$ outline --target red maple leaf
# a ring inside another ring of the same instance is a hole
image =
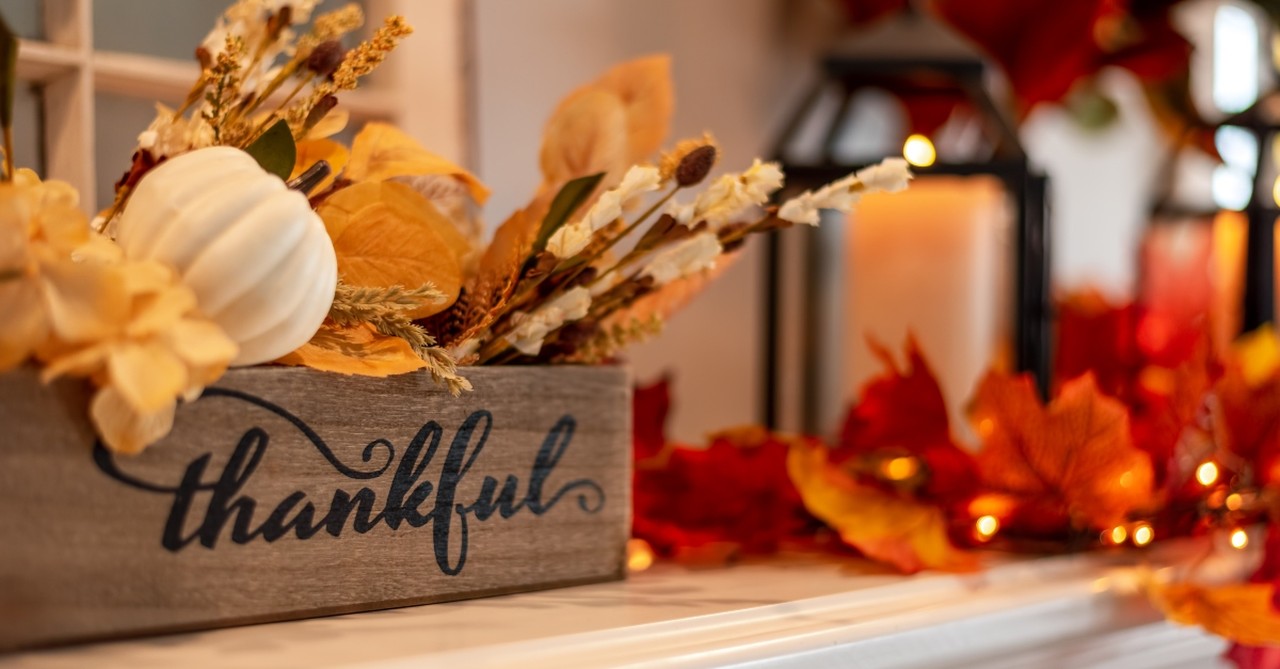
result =
[[[760,554],[772,552],[788,541],[810,536],[817,524],[804,508],[787,472],[787,454],[792,442],[757,426],[726,431],[713,436],[707,448],[694,448],[668,443],[665,437],[665,421],[670,406],[669,379],[663,379],[656,383],[636,390],[634,422],[636,468],[633,491],[633,535],[647,541],[658,554],[670,557],[703,559],[709,555],[724,558],[736,553]]]
[[[977,471],[972,457],[952,440],[946,404],[940,388],[914,337],[908,337],[905,347],[907,365],[900,369],[889,351],[876,342],[868,342],[874,353],[885,365],[884,373],[869,380],[862,388],[859,400],[849,411],[842,429],[839,444],[832,454],[833,461],[843,463],[856,458],[888,458],[905,455],[917,457],[927,470],[919,491],[921,498],[944,503],[956,502],[972,495],[976,491]]]

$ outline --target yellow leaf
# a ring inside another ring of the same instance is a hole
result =
[[[627,135],[627,121],[626,107],[616,94],[589,86],[573,93],[561,102],[546,125],[540,156],[540,162],[546,189],[556,191],[561,184],[576,178],[602,172],[610,173],[604,183],[614,182],[631,163]]]
[[[305,366],[324,371],[355,375],[382,377],[411,372],[427,366],[404,339],[381,335],[371,326],[367,324],[339,328],[327,322],[309,342],[295,351],[275,361],[279,364],[294,366]]]
[[[844,541],[872,559],[886,563],[906,573],[912,573],[925,569],[964,571],[976,569],[978,564],[974,556],[953,546],[947,536],[947,521],[940,508],[895,496],[874,487],[861,484],[829,462],[825,446],[797,443],[792,445],[788,458],[788,471],[808,510],[836,530]]]
[[[334,177],[344,169],[348,162],[350,154],[346,147],[335,141],[327,139],[314,139],[298,142],[296,146],[297,156],[294,169],[289,179],[296,178],[321,160],[327,161],[331,169],[330,175],[313,189],[312,193],[320,193],[328,189],[333,183]]]
[[[674,97],[671,76],[671,57],[665,54],[658,54],[635,59],[613,67],[596,82],[596,87],[616,94],[624,105],[627,119],[628,164],[635,164],[643,161],[661,148],[667,136],[674,107]]]
[[[395,285],[410,287],[431,283],[449,298],[443,303],[430,303],[406,313],[413,318],[426,317],[448,308],[457,297],[462,281],[460,258],[470,246],[465,237],[428,202],[409,187],[395,182],[365,182],[343,189],[324,201],[318,211],[334,244],[340,277],[349,285],[386,288]]]
[[[353,141],[351,156],[346,168],[345,177],[355,182],[377,181],[404,176],[447,175],[464,182],[476,204],[483,204],[489,196],[489,190],[471,173],[452,162],[428,151],[408,135],[391,125],[372,121],[366,125]]]
[[[1273,607],[1274,584],[1270,583],[1249,583],[1220,586],[1204,586],[1192,583],[1177,583],[1167,584],[1151,583],[1147,590],[1154,604],[1172,621],[1186,625],[1197,625],[1216,635],[1250,646],[1280,644],[1280,616]]]
[[[1274,328],[1269,324],[1240,337],[1232,346],[1233,355],[1239,363],[1245,381],[1251,388],[1260,386],[1273,376],[1280,367],[1280,341]]]

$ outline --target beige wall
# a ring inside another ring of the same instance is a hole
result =
[[[538,183],[537,154],[543,122],[560,97],[617,61],[652,52],[672,53],[677,99],[673,138],[713,131],[724,149],[721,167],[740,168],[768,148],[771,136],[806,81],[813,59],[805,53],[817,43],[787,37],[811,24],[786,9],[826,12],[826,5],[770,0],[474,0],[475,167],[496,193],[486,208],[492,226],[521,203]],[[655,378],[665,370],[677,370],[673,436],[686,440],[701,440],[706,431],[756,420],[761,370],[761,249],[757,245],[689,308],[671,321],[660,339],[632,350],[631,361],[640,381]]]

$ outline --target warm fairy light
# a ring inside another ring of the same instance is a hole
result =
[[[1135,476],[1132,470],[1127,470],[1119,477],[1118,482],[1122,488],[1130,488],[1133,484]]]
[[[1151,543],[1154,538],[1154,530],[1148,523],[1139,523],[1134,528],[1131,533],[1133,545],[1140,547],[1145,546]]]
[[[648,542],[642,539],[630,539],[627,543],[627,563],[628,571],[634,573],[643,571],[651,567],[655,559],[654,553]]]
[[[1232,547],[1238,550],[1241,550],[1247,547],[1249,543],[1249,538],[1247,532],[1241,528],[1237,528],[1231,532],[1229,540]]]
[[[1243,506],[1243,497],[1238,493],[1232,493],[1225,498],[1224,505],[1230,511],[1239,511]]]
[[[977,430],[980,436],[984,438],[991,436],[995,429],[995,421],[989,418],[984,418],[979,421],[977,425]]]
[[[1273,184],[1273,201],[1278,205],[1280,205],[1280,177],[1279,175]]]
[[[1198,466],[1195,473],[1196,480],[1202,485],[1207,487],[1217,482],[1219,475],[1219,467],[1212,461],[1206,461]]]
[[[990,539],[999,531],[1000,527],[999,521],[996,517],[989,515],[985,515],[978,518],[975,523],[975,531],[979,540],[986,541]]]
[[[1112,544],[1119,545],[1123,543],[1128,538],[1128,530],[1123,526],[1116,526],[1104,534],[1104,538]]]
[[[912,134],[905,140],[903,148],[903,157],[911,164],[918,167],[927,167],[934,164],[936,160],[936,151],[934,145],[928,137],[918,134]]]
[[[919,472],[919,463],[916,458],[909,456],[900,456],[888,460],[883,463],[881,469],[884,478],[893,481],[903,481],[913,477]]]

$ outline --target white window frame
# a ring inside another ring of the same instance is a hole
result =
[[[45,156],[44,177],[65,180],[80,190],[86,211],[95,208],[95,93],[103,92],[146,101],[183,98],[199,74],[195,62],[93,49],[93,0],[42,0],[45,40],[21,40],[16,74],[19,81],[42,88],[44,117],[42,144]],[[438,155],[466,164],[469,157],[465,86],[465,0],[367,0],[366,9],[371,24],[390,14],[402,14],[416,30],[360,89],[340,95],[341,105],[351,113],[353,123],[376,118],[394,122]]]

